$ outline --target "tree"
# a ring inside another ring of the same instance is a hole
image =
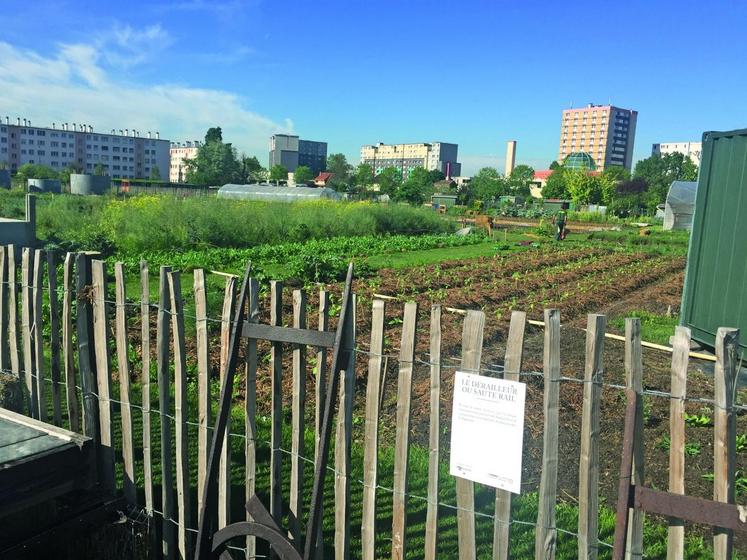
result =
[[[295,169],[294,175],[294,181],[298,184],[311,182],[314,178],[314,175],[311,169],[307,166],[300,166]]]
[[[601,203],[608,205],[613,201],[617,194],[617,188],[619,184],[630,179],[630,172],[623,167],[619,166],[610,166],[603,171],[597,178],[601,195]]]
[[[150,180],[153,181],[160,181],[161,177],[160,170],[157,165],[153,165],[151,169],[150,176]]]
[[[560,166],[551,173],[541,191],[542,197],[545,199],[568,199],[570,196],[568,189],[566,176],[567,170]]]
[[[275,164],[270,168],[269,175],[269,179],[272,181],[278,182],[282,180],[287,180],[288,176],[288,171],[283,165],[279,164]]]
[[[239,172],[238,182],[242,184],[256,183],[265,180],[267,176],[267,171],[258,161],[257,157],[253,156],[250,157],[244,154],[242,154],[239,160],[240,167]]]
[[[688,156],[677,152],[664,155],[657,154],[638,162],[633,173],[634,178],[642,179],[648,184],[648,204],[649,210],[653,210],[657,205],[664,202],[672,182],[676,180],[689,181],[697,180],[698,168]]]
[[[221,127],[212,127],[208,129],[208,130],[205,136],[205,143],[216,142],[223,142],[222,136],[222,132]]]
[[[222,185],[236,181],[239,176],[240,166],[236,155],[236,151],[231,144],[215,141],[210,141],[199,147],[195,158],[184,160],[186,171],[186,179],[188,183],[200,185]]]
[[[433,185],[430,173],[421,167],[416,167],[410,174],[407,180],[399,188],[395,193],[394,200],[407,202],[414,205],[418,205],[422,204],[428,195],[432,193]]]
[[[534,178],[534,169],[528,165],[520,164],[515,167],[508,179],[508,187],[511,193],[516,196],[521,196],[528,197],[531,193],[530,185]]]
[[[445,179],[445,176],[443,172],[439,170],[435,169],[436,170],[432,170],[428,171],[428,172],[430,179],[431,184]]]
[[[107,172],[103,164],[99,163],[94,167],[94,175],[99,176],[103,176],[107,175]]]
[[[362,163],[357,166],[355,173],[355,184],[361,186],[368,187],[373,183],[374,179],[374,171],[371,165],[364,163]]]
[[[331,154],[327,157],[326,167],[326,171],[334,174],[328,182],[328,185],[338,191],[346,189],[350,182],[353,167],[348,163],[344,154],[341,153]]]
[[[381,194],[385,194],[393,198],[400,187],[402,183],[402,175],[400,169],[396,167],[388,167],[383,169],[376,179],[378,183]]]
[[[82,168],[78,165],[74,164],[70,164],[62,170],[59,174],[59,178],[62,184],[66,184],[66,185],[70,183],[70,175],[74,173],[82,173]]]
[[[58,179],[59,175],[56,171],[42,164],[35,164],[27,163],[20,166],[12,180],[16,185],[26,187],[28,179]]]
[[[596,204],[601,202],[601,190],[597,177],[593,176],[583,169],[565,170],[567,190],[572,200],[577,204]]]
[[[486,203],[492,202],[499,196],[506,194],[508,189],[506,182],[497,170],[488,166],[479,170],[477,174],[473,176],[470,182],[470,188],[473,199],[481,200]]]
[[[549,169],[554,171],[555,170],[561,167],[561,164],[557,162],[559,161],[554,161],[549,165]]]

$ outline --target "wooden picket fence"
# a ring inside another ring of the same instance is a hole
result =
[[[221,318],[208,317],[208,272],[195,270],[193,279],[197,399],[197,415],[189,411],[185,315],[180,273],[164,266],[158,270],[158,294],[152,299],[149,265],[141,262],[139,297],[128,300],[124,265],[116,263],[112,269],[89,253],[67,253],[62,260],[54,252],[0,245],[0,366],[5,374],[18,377],[24,388],[24,412],[38,419],[84,433],[96,440],[99,483],[111,492],[121,492],[133,508],[143,508],[151,517],[158,540],[154,548],[166,558],[191,558],[199,503],[191,503],[194,486],[201,501],[211,433],[210,321],[220,322],[220,372],[227,358],[229,331],[235,305],[249,305],[248,321],[262,323],[258,283],[252,280],[248,302],[236,302],[236,278],[226,274]],[[385,352],[385,300],[372,300],[370,342],[355,345],[359,363],[367,361],[367,371],[359,375],[349,366],[340,387],[334,455],[334,538],[317,550],[316,558],[377,558],[377,495],[392,492],[391,558],[437,558],[440,520],[446,507],[457,516],[459,560],[477,559],[474,483],[456,479],[456,504],[439,504],[439,466],[444,459],[439,438],[442,432],[442,379],[451,374],[442,357],[442,306],[430,308],[429,351],[425,359],[417,355],[418,305],[410,301],[403,305],[398,363],[393,489],[381,488],[378,473],[380,416],[387,356]],[[231,523],[231,472],[243,467],[246,498],[257,490],[257,386],[271,384],[270,512],[292,512],[289,532],[299,543],[310,490],[304,486],[304,467],[319,454],[317,437],[314,450],[305,449],[308,355],[316,355],[314,403],[323,403],[327,361],[326,350],[297,344],[272,343],[268,376],[259,375],[256,341],[248,339],[246,352],[244,398],[244,465],[232,465],[228,446],[224,446],[219,477],[218,527]],[[605,383],[602,361],[607,321],[603,315],[588,315],[584,379],[561,377],[561,324],[558,310],[544,311],[544,439],[534,557],[547,560],[555,558],[558,533],[555,516],[558,492],[560,386],[562,382],[583,382],[583,408],[579,470],[578,557],[594,559],[599,555],[599,494],[600,405],[602,388],[625,389]],[[414,550],[408,540],[408,479],[413,371],[426,365],[430,375],[427,507],[423,550]],[[734,502],[734,450],[736,443],[734,391],[735,367],[736,335],[720,336],[716,355],[715,500]],[[684,406],[690,339],[688,329],[679,327],[674,340],[671,393],[663,395],[671,401],[670,491],[684,493]],[[350,526],[351,440],[356,377],[365,379],[363,442],[362,519],[360,527]],[[494,376],[482,363],[484,312],[464,310],[460,370]],[[653,395],[643,389],[643,368],[639,319],[626,319],[625,362],[627,385],[641,395]],[[527,316],[522,312],[512,312],[502,376],[510,380],[521,380]],[[511,493],[495,490],[492,559],[510,558]],[[285,345],[292,351],[291,450],[282,449],[282,382]],[[292,326],[302,330],[309,323],[306,292],[294,289]],[[643,515],[631,510],[630,556],[641,557],[643,545]],[[283,285],[271,282],[269,325],[282,326]],[[669,558],[684,557],[684,525],[673,518],[669,531]],[[321,290],[316,325],[323,331],[330,329],[330,292]],[[731,550],[731,534],[718,533],[715,558],[726,559]],[[289,498],[282,495],[281,464],[285,455],[291,461]],[[634,477],[643,482],[643,441],[635,445]],[[129,339],[128,320],[141,320],[139,348]],[[259,548],[251,537],[240,547],[247,558],[254,558]],[[154,356],[158,403],[152,403],[151,362]],[[137,404],[133,399],[131,381],[138,378],[143,391]],[[196,444],[197,479],[191,476],[190,449]],[[140,416],[143,440],[135,442],[134,417]],[[139,351],[142,367],[134,372],[129,353]],[[322,412],[315,406],[313,432],[318,435]],[[361,550],[351,550],[351,535],[360,532]],[[114,300],[109,299],[108,284],[113,274]],[[160,497],[153,476],[160,471]],[[153,318],[155,322],[155,348],[151,348]]]

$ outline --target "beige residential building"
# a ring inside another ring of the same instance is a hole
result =
[[[363,146],[360,153],[361,157],[361,163],[370,164],[377,176],[382,170],[388,167],[396,167],[402,171],[405,180],[415,168],[422,167],[428,170],[439,170],[447,177],[459,176],[461,171],[461,164],[457,162],[458,152],[458,145],[440,142],[431,143],[390,144],[379,144]]]
[[[562,114],[558,161],[562,162],[569,154],[577,152],[586,152],[594,159],[597,171],[612,166],[622,166],[630,171],[632,164],[634,142],[637,119],[637,111],[619,108],[614,106],[589,104],[582,108],[564,110]]]
[[[170,151],[169,181],[172,183],[186,183],[186,168],[184,163],[184,159],[192,159],[196,157],[199,147],[203,144],[199,141],[187,141],[184,143],[172,141]]]
[[[699,167],[701,163],[702,143],[700,142],[671,142],[667,143],[653,144],[652,149],[652,155],[664,155],[677,152],[687,156]]]

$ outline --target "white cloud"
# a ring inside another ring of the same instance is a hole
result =
[[[155,24],[140,30],[134,29],[128,25],[117,25],[113,29],[98,36],[96,40],[96,45],[103,55],[107,63],[125,68],[145,62],[155,54],[172,44],[173,40],[168,32],[159,24]]]
[[[190,87],[186,85],[165,83],[153,85],[137,84],[122,81],[102,63],[99,51],[92,45],[63,45],[55,55],[43,56],[33,51],[20,49],[0,41],[0,116],[29,118],[37,125],[65,122],[86,123],[101,131],[127,128],[145,132],[159,130],[162,138],[174,140],[201,139],[209,126],[222,126],[225,141],[234,143],[237,149],[259,156],[260,161],[265,161],[269,136],[276,132],[293,132],[293,123],[288,119],[280,123],[247,109],[239,96],[227,91]]]

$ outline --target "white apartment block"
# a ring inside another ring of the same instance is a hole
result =
[[[145,138],[135,129],[113,130],[109,133],[94,132],[93,127],[87,124],[63,123],[58,126],[53,123],[51,128],[32,126],[30,120],[17,118],[15,124],[11,124],[9,118],[5,117],[4,122],[0,119],[0,162],[4,162],[12,172],[22,165],[28,163],[45,165],[59,172],[71,165],[87,173],[93,173],[98,164],[102,165],[106,173],[113,178],[149,179],[156,167],[163,180],[169,165],[169,140],[160,140],[158,132],[148,132]]]
[[[183,143],[179,142],[172,142],[170,148],[169,180],[173,183],[186,183],[186,168],[184,162],[185,159],[194,159],[202,143],[196,140],[194,141],[187,141]]]
[[[433,142],[429,143],[391,144],[380,143],[373,145],[362,146],[360,152],[360,162],[371,165],[376,175],[380,174],[385,168],[394,167],[401,170],[405,180],[416,167],[422,167],[428,170],[439,170],[447,177],[459,176],[461,172],[461,164],[457,162],[458,154],[458,145],[444,142]]]
[[[671,142],[669,143],[665,143],[653,144],[652,149],[652,155],[664,155],[677,152],[690,157],[690,158],[699,168],[701,163],[702,146],[702,142]]]

